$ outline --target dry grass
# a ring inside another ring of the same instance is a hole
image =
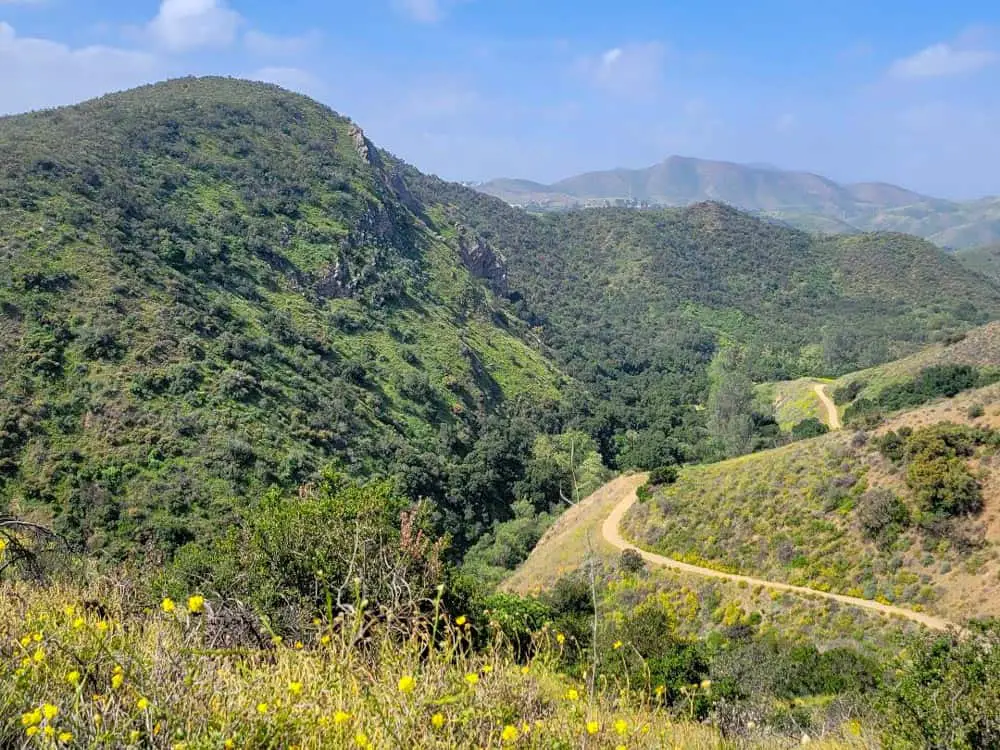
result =
[[[303,643],[277,643],[269,649],[207,650],[202,635],[212,616],[210,603],[200,613],[190,613],[183,602],[172,613],[137,602],[106,580],[81,589],[65,587],[38,588],[19,584],[0,584],[0,747],[158,748],[189,750],[204,748],[687,748],[694,750],[790,747],[788,738],[760,736],[725,742],[712,727],[681,722],[646,702],[629,700],[617,686],[604,685],[589,698],[584,686],[557,675],[554,666],[560,647],[552,632],[539,633],[539,654],[527,666],[513,662],[501,643],[480,651],[471,650],[468,625],[430,616],[402,638],[381,627],[358,647],[353,619],[317,623],[314,636]],[[837,737],[814,742],[813,747],[829,749],[869,747],[853,726]]]

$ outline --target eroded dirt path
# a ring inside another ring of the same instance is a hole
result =
[[[961,629],[958,625],[945,619],[895,606],[860,598],[820,591],[804,587],[718,571],[685,563],[637,548],[622,537],[619,529],[622,519],[637,500],[634,482],[625,483],[617,479],[598,492],[604,492],[612,488],[619,493],[620,499],[602,525],[602,534],[605,541],[619,550],[635,549],[647,563],[705,577],[745,583],[751,586],[760,586],[768,589],[833,600],[847,605],[907,619],[934,630]],[[816,386],[818,391],[823,386]]]
[[[824,407],[827,413],[827,424],[831,430],[841,430],[843,425],[836,405],[828,395],[824,385],[818,383],[814,385],[814,390]]]

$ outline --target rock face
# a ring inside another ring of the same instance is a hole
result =
[[[463,263],[473,276],[487,281],[494,294],[505,297],[509,295],[508,277],[505,259],[484,241],[465,227],[458,227],[458,243],[460,255]]]
[[[363,129],[356,125],[351,125],[349,133],[358,154],[365,162],[377,169],[381,168],[381,160],[378,153],[378,149],[368,140],[364,133]]]

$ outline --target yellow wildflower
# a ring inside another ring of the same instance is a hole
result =
[[[566,698],[571,701],[575,701],[579,700],[580,696],[578,691],[574,688],[570,688],[566,693]]]
[[[47,721],[51,721],[57,717],[59,713],[59,708],[52,704],[45,704],[42,708],[42,713],[44,717]]]
[[[502,731],[501,736],[501,741],[508,743],[514,743],[519,737],[519,731],[514,725],[506,725]]]
[[[482,671],[484,674],[488,674],[492,673],[493,669],[492,665],[487,664],[483,666]]]
[[[456,625],[461,626],[459,627],[464,626],[467,622],[467,618],[464,614],[455,619],[455,621]]]
[[[362,732],[358,732],[355,736],[355,743],[358,747],[363,748],[369,748],[370,744],[369,740],[366,734]]]
[[[288,689],[291,694],[297,696],[301,694],[303,686],[301,682],[291,681],[293,682],[289,682]]]
[[[601,728],[600,723],[596,721],[589,721],[586,725],[586,730],[589,735],[595,735],[599,733]]]
[[[66,677],[66,681],[71,685],[76,686],[80,683],[81,676],[78,670],[73,670],[68,673]]]
[[[225,750],[233,750],[235,747],[235,741],[231,738],[225,740],[223,744]]]
[[[23,648],[27,648],[31,643],[31,635],[25,635],[19,640],[20,644]]]
[[[300,641],[296,641],[293,647],[297,650],[301,650],[304,648],[304,644]]]
[[[98,622],[96,626],[98,631],[102,633],[106,633],[109,629],[109,624],[104,620]]]
[[[40,730],[38,726],[29,726],[25,731],[27,737],[31,738],[38,734]]]
[[[615,750],[627,750],[626,746],[621,744],[616,746]]]
[[[561,645],[565,643],[565,635],[561,633],[557,633],[556,638],[557,642]]]
[[[268,709],[268,705],[265,701],[264,702],[258,703],[256,707],[257,713],[262,715],[267,713]]]
[[[706,679],[701,682],[701,688],[707,692],[711,690],[712,684],[712,680]]]
[[[161,608],[164,613],[170,614],[175,612],[176,608],[176,603],[171,598],[167,597],[162,600]]]
[[[440,729],[444,726],[445,722],[445,717],[440,713],[436,713],[431,717],[431,722],[434,728]]]
[[[351,720],[351,714],[342,710],[339,710],[335,712],[333,719],[335,726],[341,726],[347,723]]]
[[[124,673],[116,671],[112,676],[111,681],[111,686],[113,690],[119,690],[122,686],[124,682]]]
[[[471,686],[475,686],[479,681],[479,675],[476,673],[467,673],[464,678],[467,684]]]
[[[144,697],[140,697],[136,703],[136,707],[141,711],[145,711],[149,709],[150,703],[148,699]]]
[[[4,552],[7,547],[7,541],[4,539],[0,538],[0,555]]]
[[[63,732],[58,735],[58,739],[61,744],[68,744],[72,741],[73,737],[72,733],[68,732]]]
[[[616,733],[623,736],[627,734],[628,730],[628,725],[626,721],[622,719],[615,720],[614,726]]]
[[[196,595],[189,597],[187,604],[188,612],[192,614],[201,614],[205,608],[205,600],[203,596]]]
[[[323,635],[320,639],[320,644],[324,646],[328,646],[331,642],[331,638],[330,635]]]
[[[522,666],[520,671],[522,675],[526,675],[529,674],[530,670],[529,666]]]
[[[82,617],[77,617],[72,624],[73,629],[82,629],[86,624],[86,620]]]
[[[141,732],[137,730],[133,730],[129,732],[129,739],[130,743],[135,744],[140,740],[141,736]]]
[[[613,648],[614,650],[618,650],[622,648],[624,644],[620,639],[613,644]]]
[[[66,605],[63,609],[64,614],[68,619],[74,616],[76,612],[74,605]]]
[[[41,723],[42,719],[42,713],[40,709],[35,709],[34,711],[22,714],[21,721],[22,725],[26,727],[34,726]]]
[[[55,735],[55,728],[50,725],[48,725],[43,728],[43,734],[47,737],[52,739]]]
[[[416,685],[416,680],[411,676],[407,675],[400,678],[398,682],[398,687],[399,691],[405,694],[409,694],[412,693]]]
[[[37,664],[42,663],[45,659],[45,653],[43,649],[39,647],[35,651],[32,656],[32,660]]]

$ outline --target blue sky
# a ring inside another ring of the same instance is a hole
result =
[[[774,165],[817,172],[844,181],[883,180],[944,197],[968,198],[1000,192],[1000,2],[983,0],[955,3],[884,0],[878,2],[804,3],[799,0],[728,1],[640,0],[616,4],[587,0],[119,0],[0,0],[0,112],[10,113],[77,101],[106,92],[183,74],[226,74],[269,80],[312,95],[359,122],[377,143],[427,171],[461,181],[513,176],[549,181],[587,170],[647,166],[674,154]]]

